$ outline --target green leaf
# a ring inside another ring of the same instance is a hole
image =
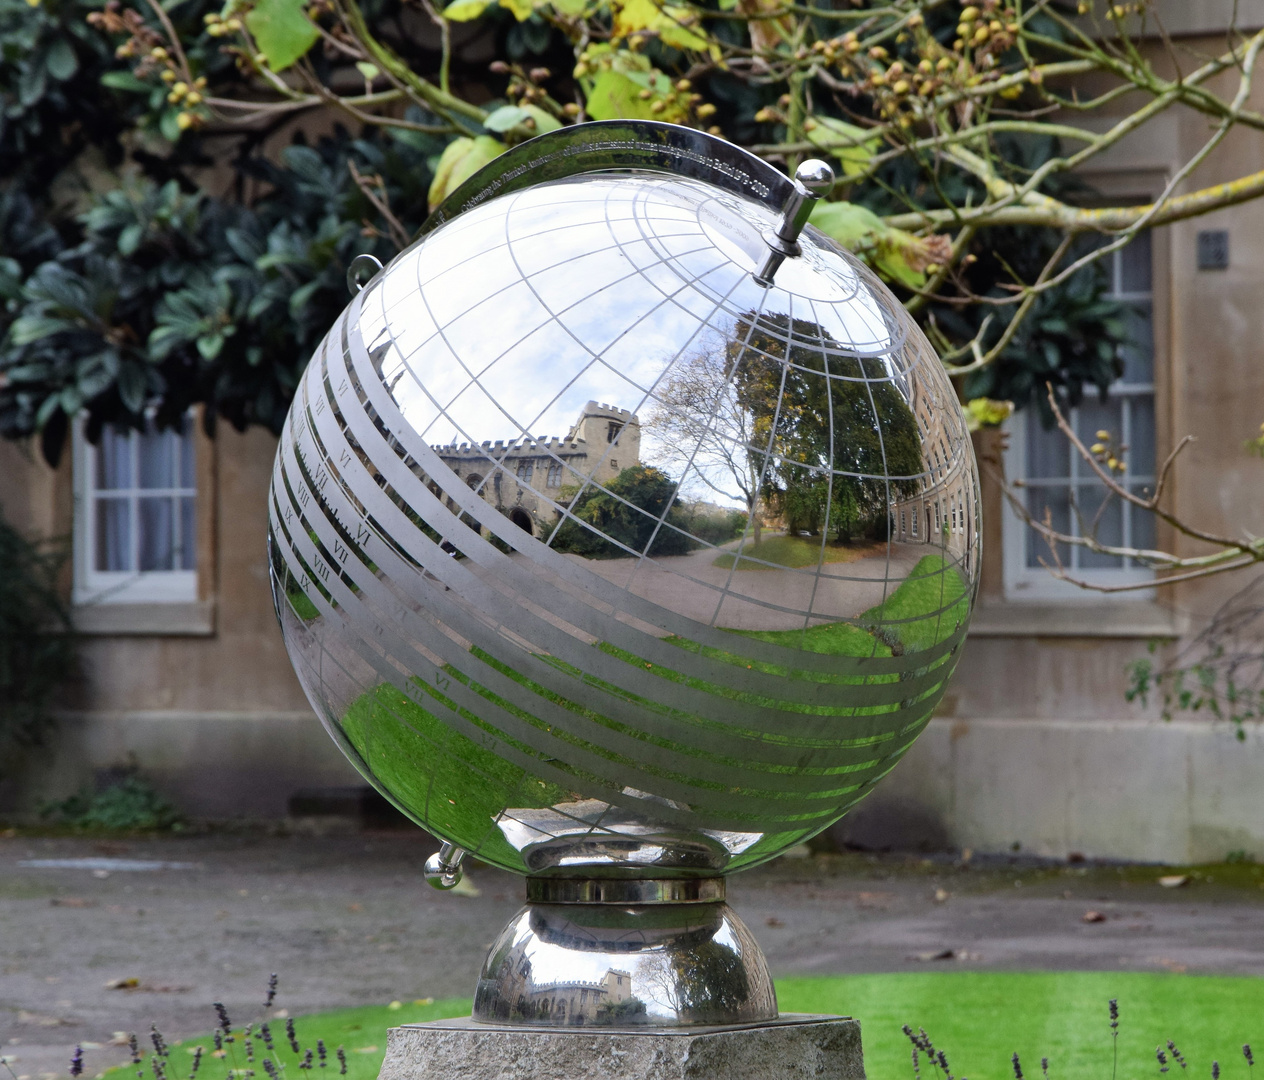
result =
[[[209,362],[215,360],[221,352],[225,339],[225,334],[220,333],[197,337],[196,346],[201,357]]]
[[[813,118],[814,125],[807,132],[807,139],[821,149],[831,154],[840,161],[844,175],[856,175],[864,171],[880,144],[880,137],[865,129],[831,117],[819,116]]]
[[[132,92],[147,92],[153,89],[151,85],[137,78],[131,71],[123,70],[119,71],[109,71],[103,74],[100,79],[100,84],[114,89]]]
[[[370,82],[376,78],[381,74],[380,70],[375,64],[364,61],[359,61],[354,65],[357,69],[366,80]]]
[[[64,37],[57,37],[50,47],[46,59],[46,64],[49,74],[58,81],[65,81],[73,76],[78,68],[78,59],[69,41]]]
[[[144,405],[146,393],[147,383],[143,370],[136,363],[129,363],[122,366],[117,379],[117,385],[120,398],[127,409],[134,413],[139,413]]]
[[[534,5],[532,0],[499,0],[500,6],[510,11],[518,22],[524,22],[534,14]]]
[[[486,129],[499,133],[505,132],[523,122],[531,115],[526,108],[520,106],[506,105],[495,110],[483,121],[483,125]]]
[[[442,14],[445,19],[458,22],[472,21],[480,17],[491,4],[492,0],[455,0],[443,10]]]
[[[875,242],[887,231],[887,226],[877,214],[861,205],[845,201],[817,203],[811,213],[810,223],[843,246],[853,251]]]
[[[167,109],[162,113],[159,123],[160,132],[164,138],[173,143],[178,142],[182,133],[178,123],[178,109]]]
[[[534,131],[538,134],[544,133],[560,129],[563,125],[558,119],[540,107],[532,104],[521,106],[535,122]]]
[[[133,223],[125,228],[120,232],[117,244],[119,253],[125,256],[131,256],[139,247],[144,233],[144,226],[140,223]]]
[[[283,71],[305,55],[319,37],[317,29],[304,12],[305,0],[262,0],[245,16],[246,25],[265,57],[269,67],[275,72]]]
[[[35,314],[22,316],[14,321],[10,330],[10,339],[14,345],[25,345],[57,333],[76,329],[75,324],[67,320]]]

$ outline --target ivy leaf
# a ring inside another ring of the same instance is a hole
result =
[[[261,0],[245,17],[246,25],[265,57],[269,67],[275,72],[285,70],[306,54],[319,37],[317,29],[304,12],[305,0]]]
[[[56,81],[66,81],[74,75],[78,68],[78,59],[71,44],[63,37],[57,37],[49,48],[45,62],[49,73]]]
[[[360,73],[369,83],[381,74],[380,70],[377,65],[366,61],[359,61],[354,65]]]
[[[443,17],[450,21],[461,22],[472,21],[480,17],[491,4],[493,0],[455,0],[442,11]]]

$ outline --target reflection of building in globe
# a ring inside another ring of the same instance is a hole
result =
[[[927,722],[958,659],[974,596],[978,564],[977,481],[964,419],[936,354],[898,302],[864,266],[809,227],[768,286],[757,280],[778,215],[757,198],[684,176],[594,172],[488,197],[433,230],[393,261],[349,305],[310,362],[281,437],[270,503],[275,598],[289,651],[308,697],[353,763],[407,813],[450,842],[498,866],[538,875],[717,875],[764,861],[834,822],[892,768]]]
[[[525,531],[537,536],[548,534],[563,514],[555,507],[577,488],[581,477],[603,484],[617,477],[621,469],[639,464],[640,428],[638,418],[623,409],[589,400],[565,437],[529,436],[432,447],[442,462],[464,483]],[[541,500],[536,491],[541,488],[551,501]],[[489,460],[496,468],[487,469]]]

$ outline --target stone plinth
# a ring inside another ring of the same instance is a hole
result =
[[[753,1026],[680,1029],[553,1029],[479,1023],[466,1018],[391,1028],[380,1080],[751,1080],[865,1080],[860,1024],[852,1018],[786,1013],[778,1021]]]

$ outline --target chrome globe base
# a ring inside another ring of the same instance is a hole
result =
[[[490,950],[477,985],[472,1016],[475,1021],[541,1027],[672,1028],[763,1023],[778,1018],[776,996],[762,951],[750,931],[724,901],[723,879],[534,879],[529,879],[529,902],[506,926]]]

